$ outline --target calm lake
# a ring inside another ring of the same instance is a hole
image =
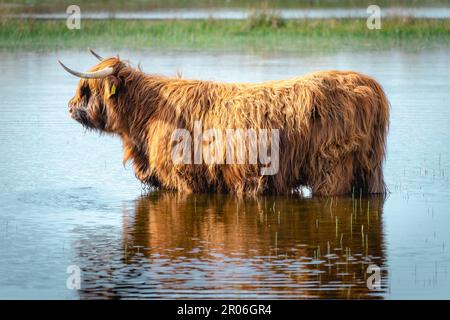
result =
[[[254,11],[246,9],[234,9],[213,8],[209,9],[183,9],[161,10],[148,10],[127,12],[125,11],[112,12],[108,11],[90,12],[82,12],[83,19],[130,19],[134,20],[139,19],[151,20],[170,19],[246,19]],[[315,19],[334,18],[338,19],[349,18],[366,18],[370,15],[367,11],[367,8],[360,8],[303,9],[276,9],[272,11],[285,19]],[[444,19],[450,18],[450,8],[443,7],[399,8],[383,7],[380,11],[381,17],[406,17]],[[52,13],[41,13],[19,14],[11,15],[15,17],[39,19],[67,19],[67,13],[63,12],[54,12]]]
[[[118,138],[85,131],[80,125],[69,118],[67,103],[74,93],[78,79],[63,71],[57,63],[57,57],[74,69],[86,70],[97,62],[86,52],[30,53],[1,53],[0,104],[0,298],[62,299],[107,298],[362,298],[384,299],[397,298],[450,299],[450,50],[425,51],[410,53],[399,51],[302,55],[249,55],[143,52],[120,52],[121,57],[141,64],[145,72],[175,75],[179,68],[185,77],[224,81],[257,81],[286,78],[321,69],[352,69],[374,76],[384,87],[392,105],[385,175],[390,191],[386,197],[340,197],[336,198],[264,197],[240,200],[226,195],[188,195],[160,192],[148,192],[142,189],[129,165],[123,167],[121,144]],[[67,288],[67,268],[74,265],[81,269],[81,290]],[[380,272],[381,288],[368,286],[369,267]],[[97,50],[104,55],[114,53]]]

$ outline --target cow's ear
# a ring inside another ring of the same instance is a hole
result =
[[[108,99],[114,97],[118,94],[119,90],[119,82],[117,78],[113,76],[110,76],[106,78],[104,82],[104,88],[105,98]]]

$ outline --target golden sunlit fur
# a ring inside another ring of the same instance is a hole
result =
[[[368,193],[384,193],[386,189],[383,178],[382,165],[385,155],[385,146],[389,117],[389,105],[381,86],[370,77],[351,71],[330,71],[318,72],[292,79],[257,83],[219,83],[208,81],[190,80],[145,74],[116,58],[104,59],[93,71],[109,66],[114,67],[114,74],[102,80],[81,80],[76,96],[70,102],[77,110],[83,102],[89,105],[87,118],[80,122],[89,127],[120,135],[124,144],[124,161],[131,160],[137,177],[143,182],[162,188],[187,192],[223,192],[255,194],[268,193],[287,194],[301,186],[309,186],[315,195],[335,195],[362,191]],[[184,128],[192,132],[196,120],[202,121],[204,130],[209,128],[280,129],[279,172],[272,176],[261,176],[259,170],[261,165],[242,164],[198,165],[173,164],[171,136],[175,129]],[[117,87],[117,92],[110,96],[110,89],[113,84]]]

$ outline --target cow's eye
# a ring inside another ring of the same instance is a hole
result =
[[[91,94],[91,89],[90,91],[89,87],[83,87],[82,90],[82,96],[86,98],[86,99],[90,99],[89,98]]]

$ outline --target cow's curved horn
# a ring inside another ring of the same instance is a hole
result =
[[[66,66],[59,60],[58,61],[65,70],[70,73],[76,76],[81,78],[92,79],[98,79],[106,77],[112,74],[114,70],[112,67],[107,67],[103,69],[97,71],[89,72],[79,72],[71,69]]]
[[[104,60],[103,59],[100,55],[98,55],[95,51],[90,48],[88,48],[89,52],[93,55],[100,61]]]

